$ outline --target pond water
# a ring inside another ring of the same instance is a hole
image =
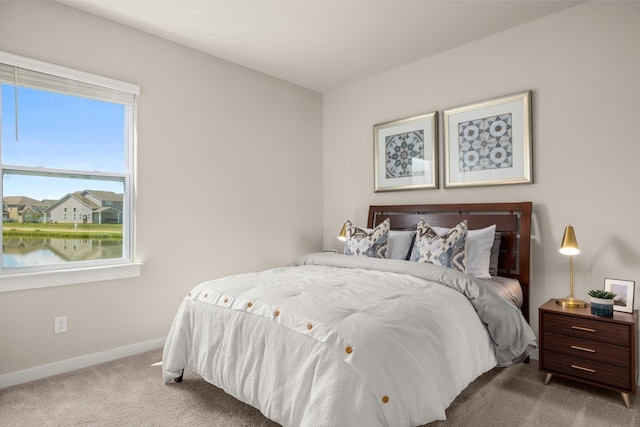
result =
[[[3,268],[36,266],[58,264],[68,262],[123,258],[123,242],[119,240],[64,239],[49,238],[45,239],[19,238],[3,238],[3,249],[2,264]]]

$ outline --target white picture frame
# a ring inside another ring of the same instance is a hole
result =
[[[617,295],[614,298],[614,305],[613,307],[614,311],[619,311],[629,313],[633,313],[634,305],[635,281],[605,278],[604,287],[605,291],[613,292]]]

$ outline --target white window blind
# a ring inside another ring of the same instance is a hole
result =
[[[135,96],[139,95],[141,89],[136,85],[54,65],[0,51],[0,82],[22,86],[48,90],[61,93],[72,94],[110,102],[115,102],[127,105],[133,105],[135,101]]]

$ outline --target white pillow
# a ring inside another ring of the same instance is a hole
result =
[[[388,250],[387,255],[388,259],[408,260],[416,231],[389,230]],[[364,230],[370,233],[374,230],[368,228]]]
[[[466,253],[466,265],[467,273],[478,278],[492,278],[489,271],[491,255],[491,249],[494,243],[496,226],[493,225],[482,229],[472,230],[468,230],[465,249]],[[451,229],[440,227],[431,227],[441,236]]]

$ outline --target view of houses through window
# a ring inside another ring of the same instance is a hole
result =
[[[135,93],[110,88],[108,79],[64,69],[62,73],[82,77],[77,80],[53,73],[49,74],[12,64],[13,55],[5,54],[11,61],[4,62],[0,51],[0,164],[2,176],[2,271],[35,268],[39,271],[51,269],[72,268],[132,260],[132,154]],[[62,67],[51,66],[56,73]],[[27,65],[37,61],[25,60]],[[94,77],[98,84],[90,82]]]
[[[58,199],[37,200],[26,196],[4,196],[3,201],[3,267],[17,267],[27,265],[37,265],[110,258],[122,258],[122,231],[123,195],[112,191],[92,190],[71,192]]]

